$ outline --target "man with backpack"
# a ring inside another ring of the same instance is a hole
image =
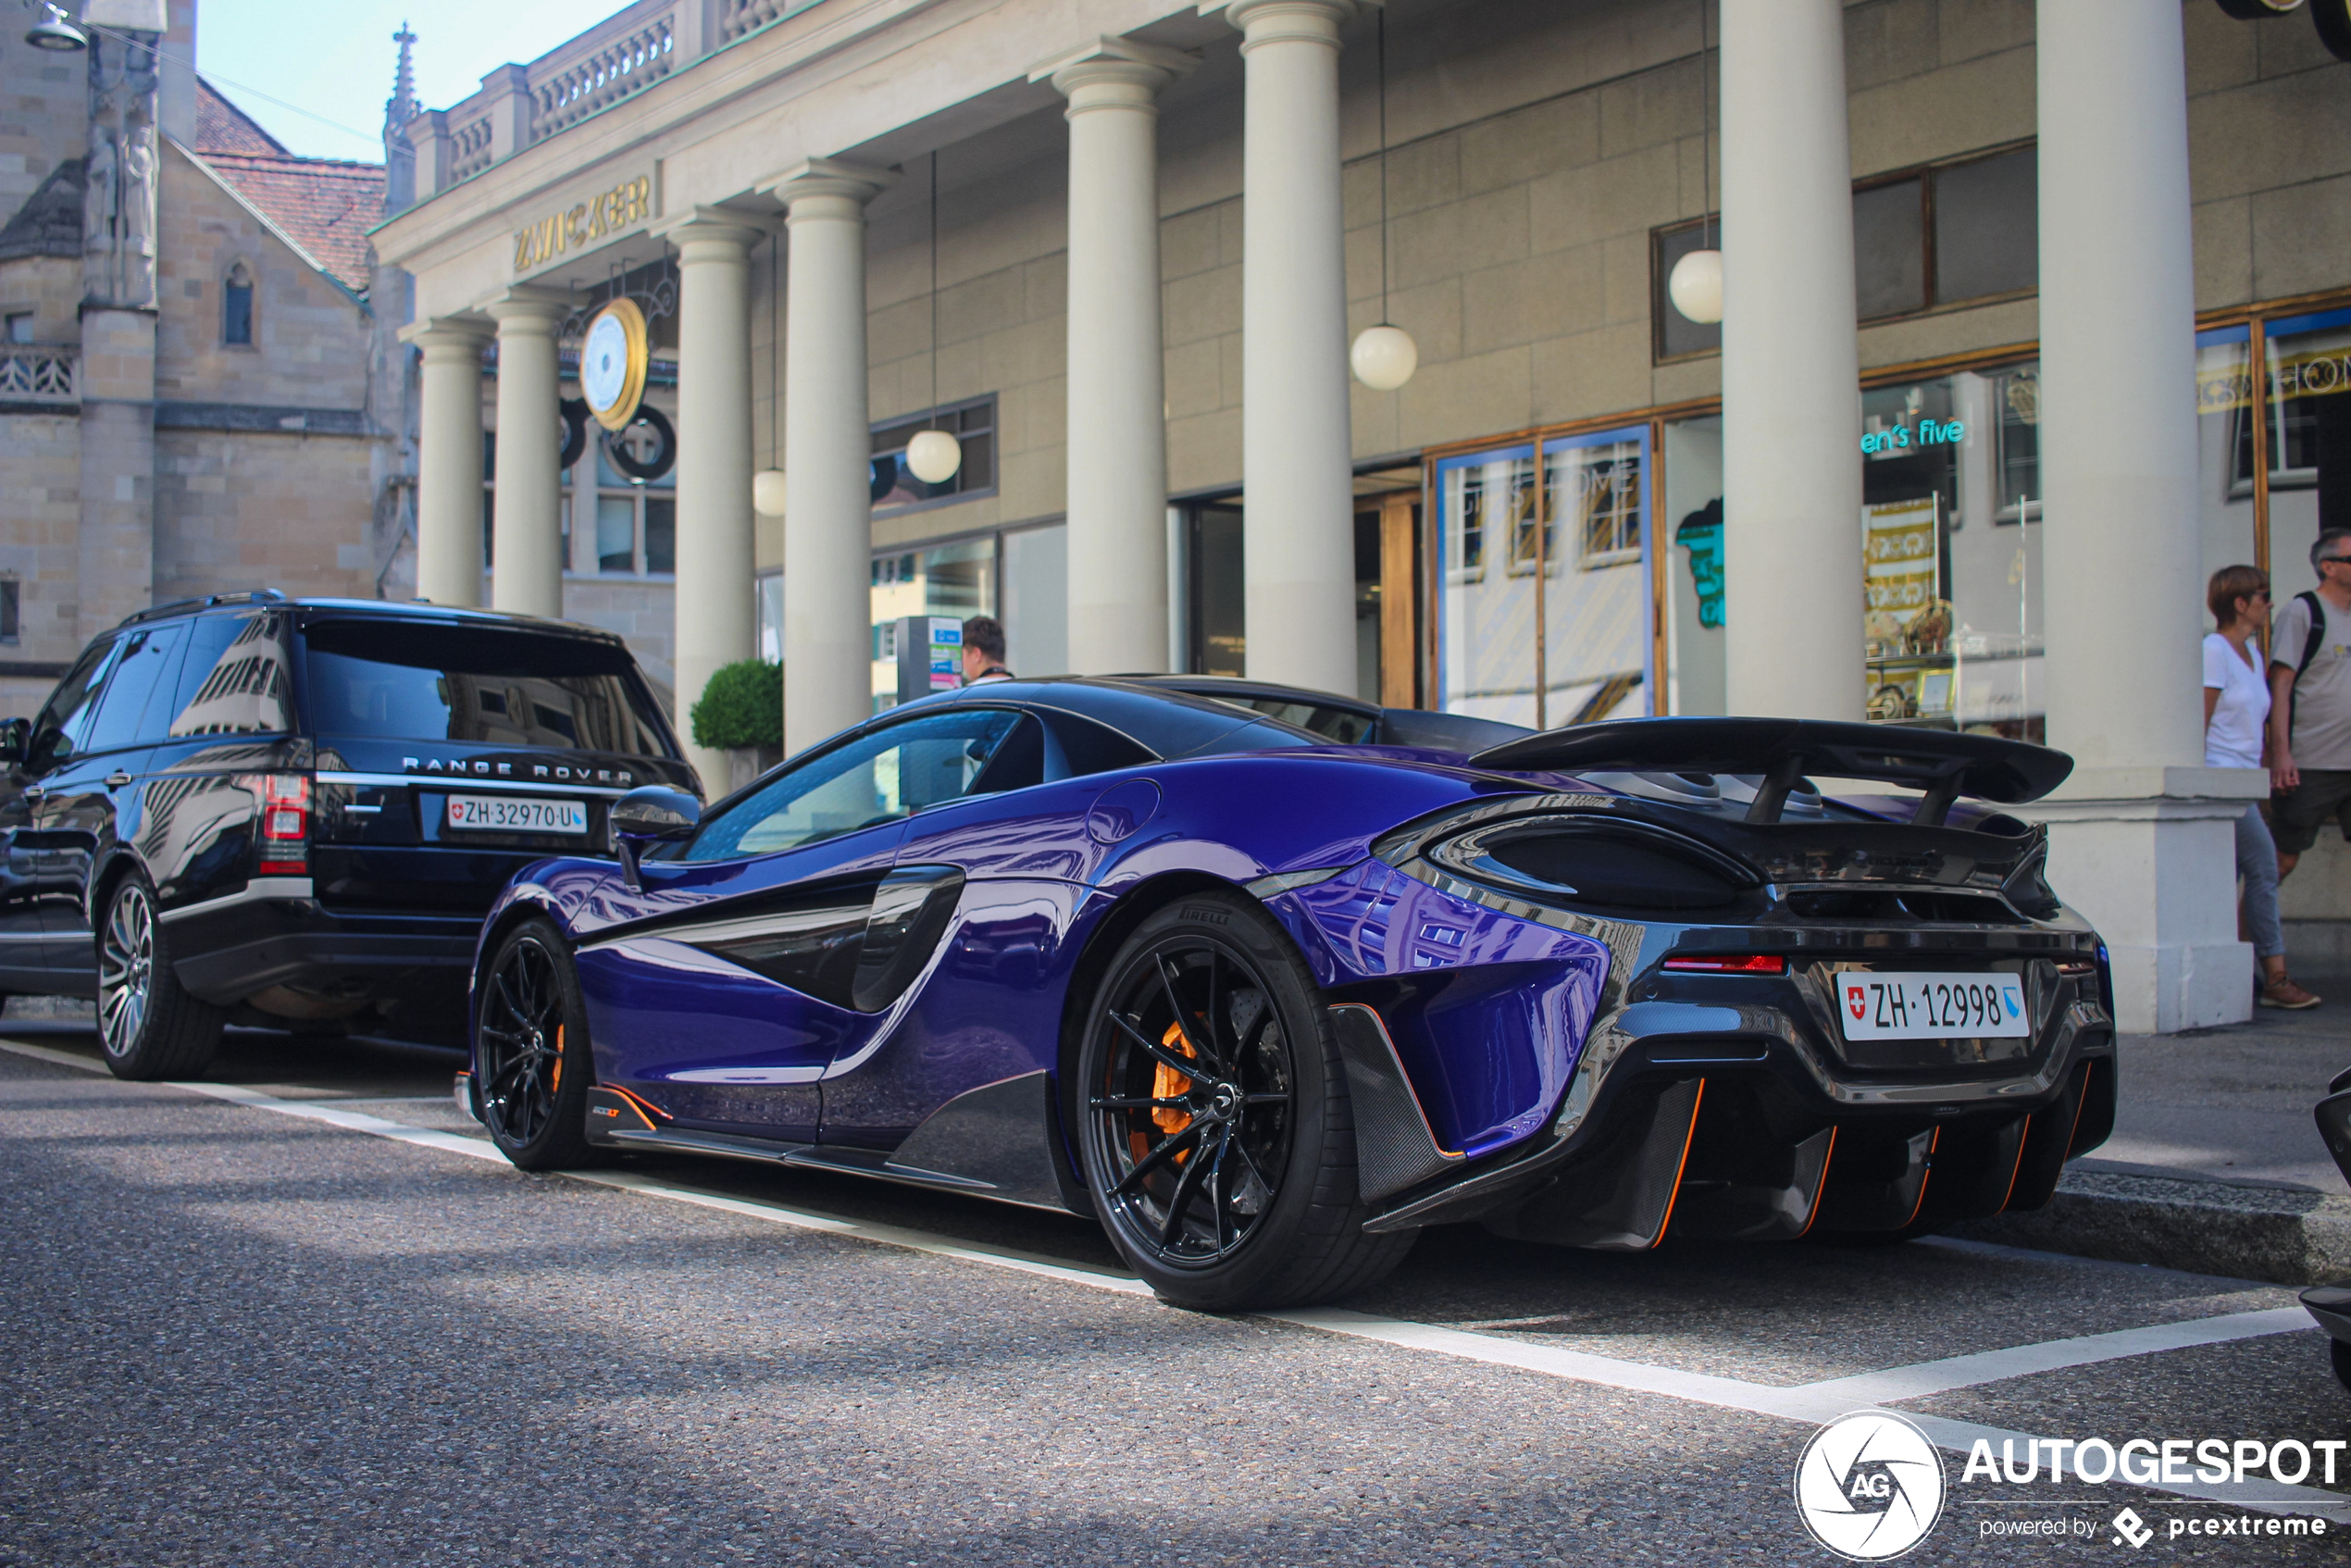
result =
[[[2281,616],[2271,645],[2270,769],[2273,790],[2271,813],[2282,879],[2314,844],[2320,826],[2332,815],[2351,834],[2351,530],[2323,530],[2310,552],[2319,589],[2295,595]]]

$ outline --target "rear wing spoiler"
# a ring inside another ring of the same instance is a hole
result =
[[[1760,776],[1762,781],[1747,817],[1752,823],[1776,823],[1790,791],[1810,773],[1894,783],[1925,791],[1913,821],[1939,827],[1960,794],[2001,803],[2028,803],[2048,794],[2068,778],[2075,765],[2069,753],[1993,736],[1847,722],[1748,717],[1668,717],[1603,721],[1538,733],[1486,749],[1470,758],[1474,766],[1509,772],[1674,772]]]

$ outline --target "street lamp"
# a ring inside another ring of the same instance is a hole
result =
[[[757,514],[768,516],[781,516],[785,514],[787,489],[785,476],[781,470],[768,469],[754,474],[753,480],[753,505]]]
[[[58,6],[44,3],[42,7],[47,14],[25,34],[27,44],[36,48],[55,52],[67,52],[85,49],[88,45],[88,38],[68,21]]]

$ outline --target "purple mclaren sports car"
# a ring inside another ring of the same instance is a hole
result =
[[[472,1108],[516,1165],[560,1170],[641,1151],[699,1153],[838,1171],[1093,1216],[1166,1300],[1213,1311],[1302,1304],[1357,1290],[1396,1264],[1422,1226],[1477,1220],[1500,1236],[1573,1246],[1645,1250],[1671,1240],[1895,1238],[2046,1201],[2065,1162],[2106,1139],[2115,1105],[2112,1005],[2099,938],[2045,882],[2046,834],[1996,809],[2046,794],[2071,769],[2062,753],[1994,737],[1785,719],[1605,721],[1546,733],[1245,682],[1141,677],[998,682],[900,707],[811,750],[708,808],[674,789],[639,789],[612,810],[618,859],[549,859],[516,876],[484,926],[473,985]],[[1822,796],[1812,777],[1894,785],[1849,804]]]

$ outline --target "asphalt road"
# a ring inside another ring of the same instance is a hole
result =
[[[1917,1417],[1940,1442],[1973,1423],[2014,1437],[2351,1440],[2351,1395],[2329,1373],[2323,1338],[2294,1318],[2292,1293],[2269,1286],[1933,1241],[1885,1249],[1706,1247],[1633,1256],[1545,1251],[1462,1229],[1431,1232],[1391,1281],[1312,1323],[1182,1313],[1138,1293],[1089,1224],[803,1172],[643,1159],[594,1181],[515,1173],[448,1104],[449,1058],[395,1048],[232,1036],[211,1090],[121,1084],[89,1069],[90,1039],[70,1026],[9,1025],[0,1054],[0,1564],[1175,1563],[1828,1562],[1800,1526],[1790,1482],[1818,1420],[1874,1403]],[[2198,1486],[1993,1485],[1947,1452],[1948,1503],[1909,1562],[2073,1560],[2339,1563],[2351,1520],[2350,1450],[2332,1489],[2268,1494],[2286,1513],[2250,1511]],[[2325,1518],[2327,1539],[2244,1531]],[[2155,1535],[2125,1545],[2112,1522],[2126,1505]],[[1993,1530],[2060,1523],[2084,1534],[2023,1539]]]

